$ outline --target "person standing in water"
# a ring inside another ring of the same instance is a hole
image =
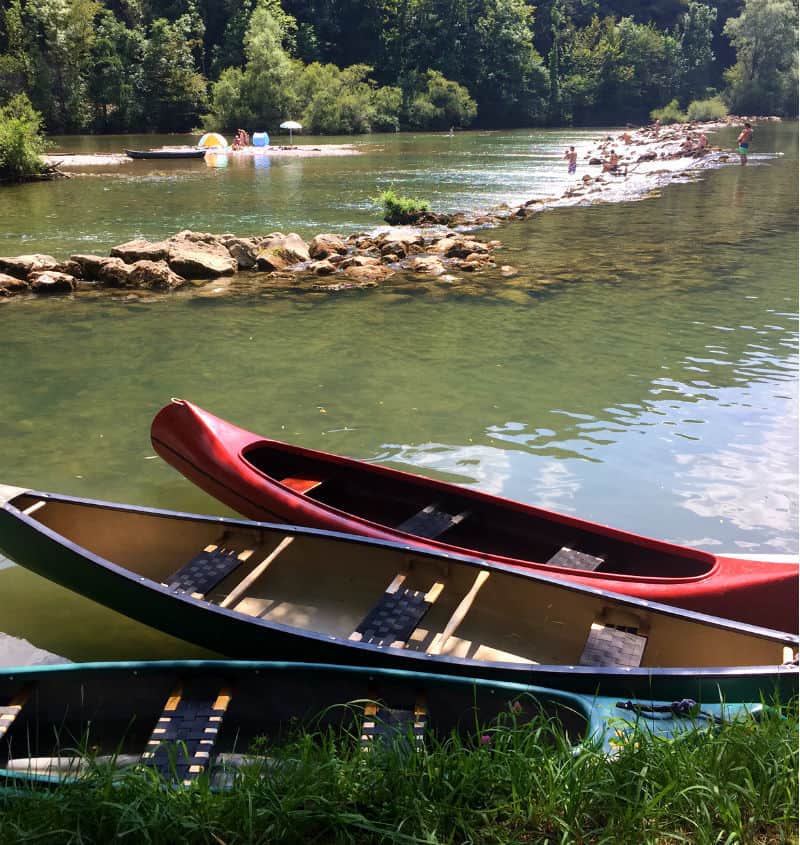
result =
[[[570,146],[569,150],[565,153],[564,157],[568,162],[568,174],[572,175],[576,173],[577,161],[577,153],[574,146]]]
[[[737,140],[738,142],[738,149],[741,165],[746,165],[749,148],[753,133],[752,125],[748,122],[745,122],[743,130],[740,133]]]

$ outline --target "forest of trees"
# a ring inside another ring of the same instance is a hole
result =
[[[311,133],[355,133],[404,129],[445,129],[451,126],[505,127],[567,124],[610,125],[647,122],[651,110],[677,99],[679,107],[720,94],[731,113],[797,115],[797,0],[431,0],[2,0],[0,7],[0,109],[26,95],[49,133],[157,131],[186,131],[199,127],[274,131],[282,119],[298,119]]]

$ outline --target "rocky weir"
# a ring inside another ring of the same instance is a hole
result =
[[[428,223],[438,224],[435,235],[401,226],[375,235],[358,234],[344,237],[334,234],[319,234],[308,243],[295,233],[274,232],[263,236],[241,237],[231,234],[216,235],[185,230],[163,241],[136,240],[113,247],[109,256],[74,254],[64,261],[42,254],[0,257],[0,297],[7,298],[22,294],[43,295],[93,291],[166,292],[187,286],[207,291],[209,281],[215,282],[211,290],[221,293],[235,286],[251,289],[332,292],[377,286],[398,272],[440,280],[446,284],[456,282],[455,273],[476,273],[496,266],[492,253],[501,243],[495,240],[483,242],[464,232],[441,230],[442,220],[428,214]]]

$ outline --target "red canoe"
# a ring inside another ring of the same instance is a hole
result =
[[[766,560],[722,556],[644,537],[460,486],[374,464],[267,439],[237,427],[188,402],[175,399],[156,415],[150,431],[155,452],[200,488],[250,519],[279,521],[402,542],[433,549],[480,556],[484,560],[524,567],[603,589],[791,632],[798,631],[798,559]]]

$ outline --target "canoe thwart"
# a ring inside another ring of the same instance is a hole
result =
[[[203,596],[209,592],[252,554],[252,551],[239,553],[213,545],[209,545],[169,578],[166,584],[173,591]]]
[[[179,689],[170,696],[142,755],[142,762],[155,767],[165,778],[170,779],[174,776],[185,783],[191,782],[208,766],[223,718],[231,698],[229,690],[223,688],[212,698],[184,693]]]
[[[297,493],[302,494],[306,494],[323,484],[325,479],[300,477],[287,477],[280,480],[280,483]]]
[[[252,584],[263,574],[270,565],[293,541],[294,537],[288,536],[283,538],[276,548],[241,581],[220,603],[220,607],[228,608],[247,591]]]
[[[451,514],[440,509],[439,503],[431,503],[406,521],[397,526],[397,530],[429,539],[434,539],[462,521],[469,515],[469,509],[457,514]]]
[[[411,635],[440,594],[443,587],[438,581],[427,593],[401,586],[405,576],[400,575],[394,579],[380,599],[350,636],[350,640],[381,646],[402,647],[409,639]]]
[[[640,667],[647,641],[647,637],[611,626],[593,622],[578,665],[587,666],[617,666]]]
[[[377,742],[411,742],[414,749],[419,750],[423,749],[425,733],[428,723],[427,708],[423,698],[419,696],[413,709],[403,709],[391,708],[374,702],[365,706],[360,743],[362,750],[367,751]]]
[[[605,562],[605,555],[596,555],[568,546],[563,546],[560,550],[545,562],[549,565],[557,566],[586,571],[594,571]]]

